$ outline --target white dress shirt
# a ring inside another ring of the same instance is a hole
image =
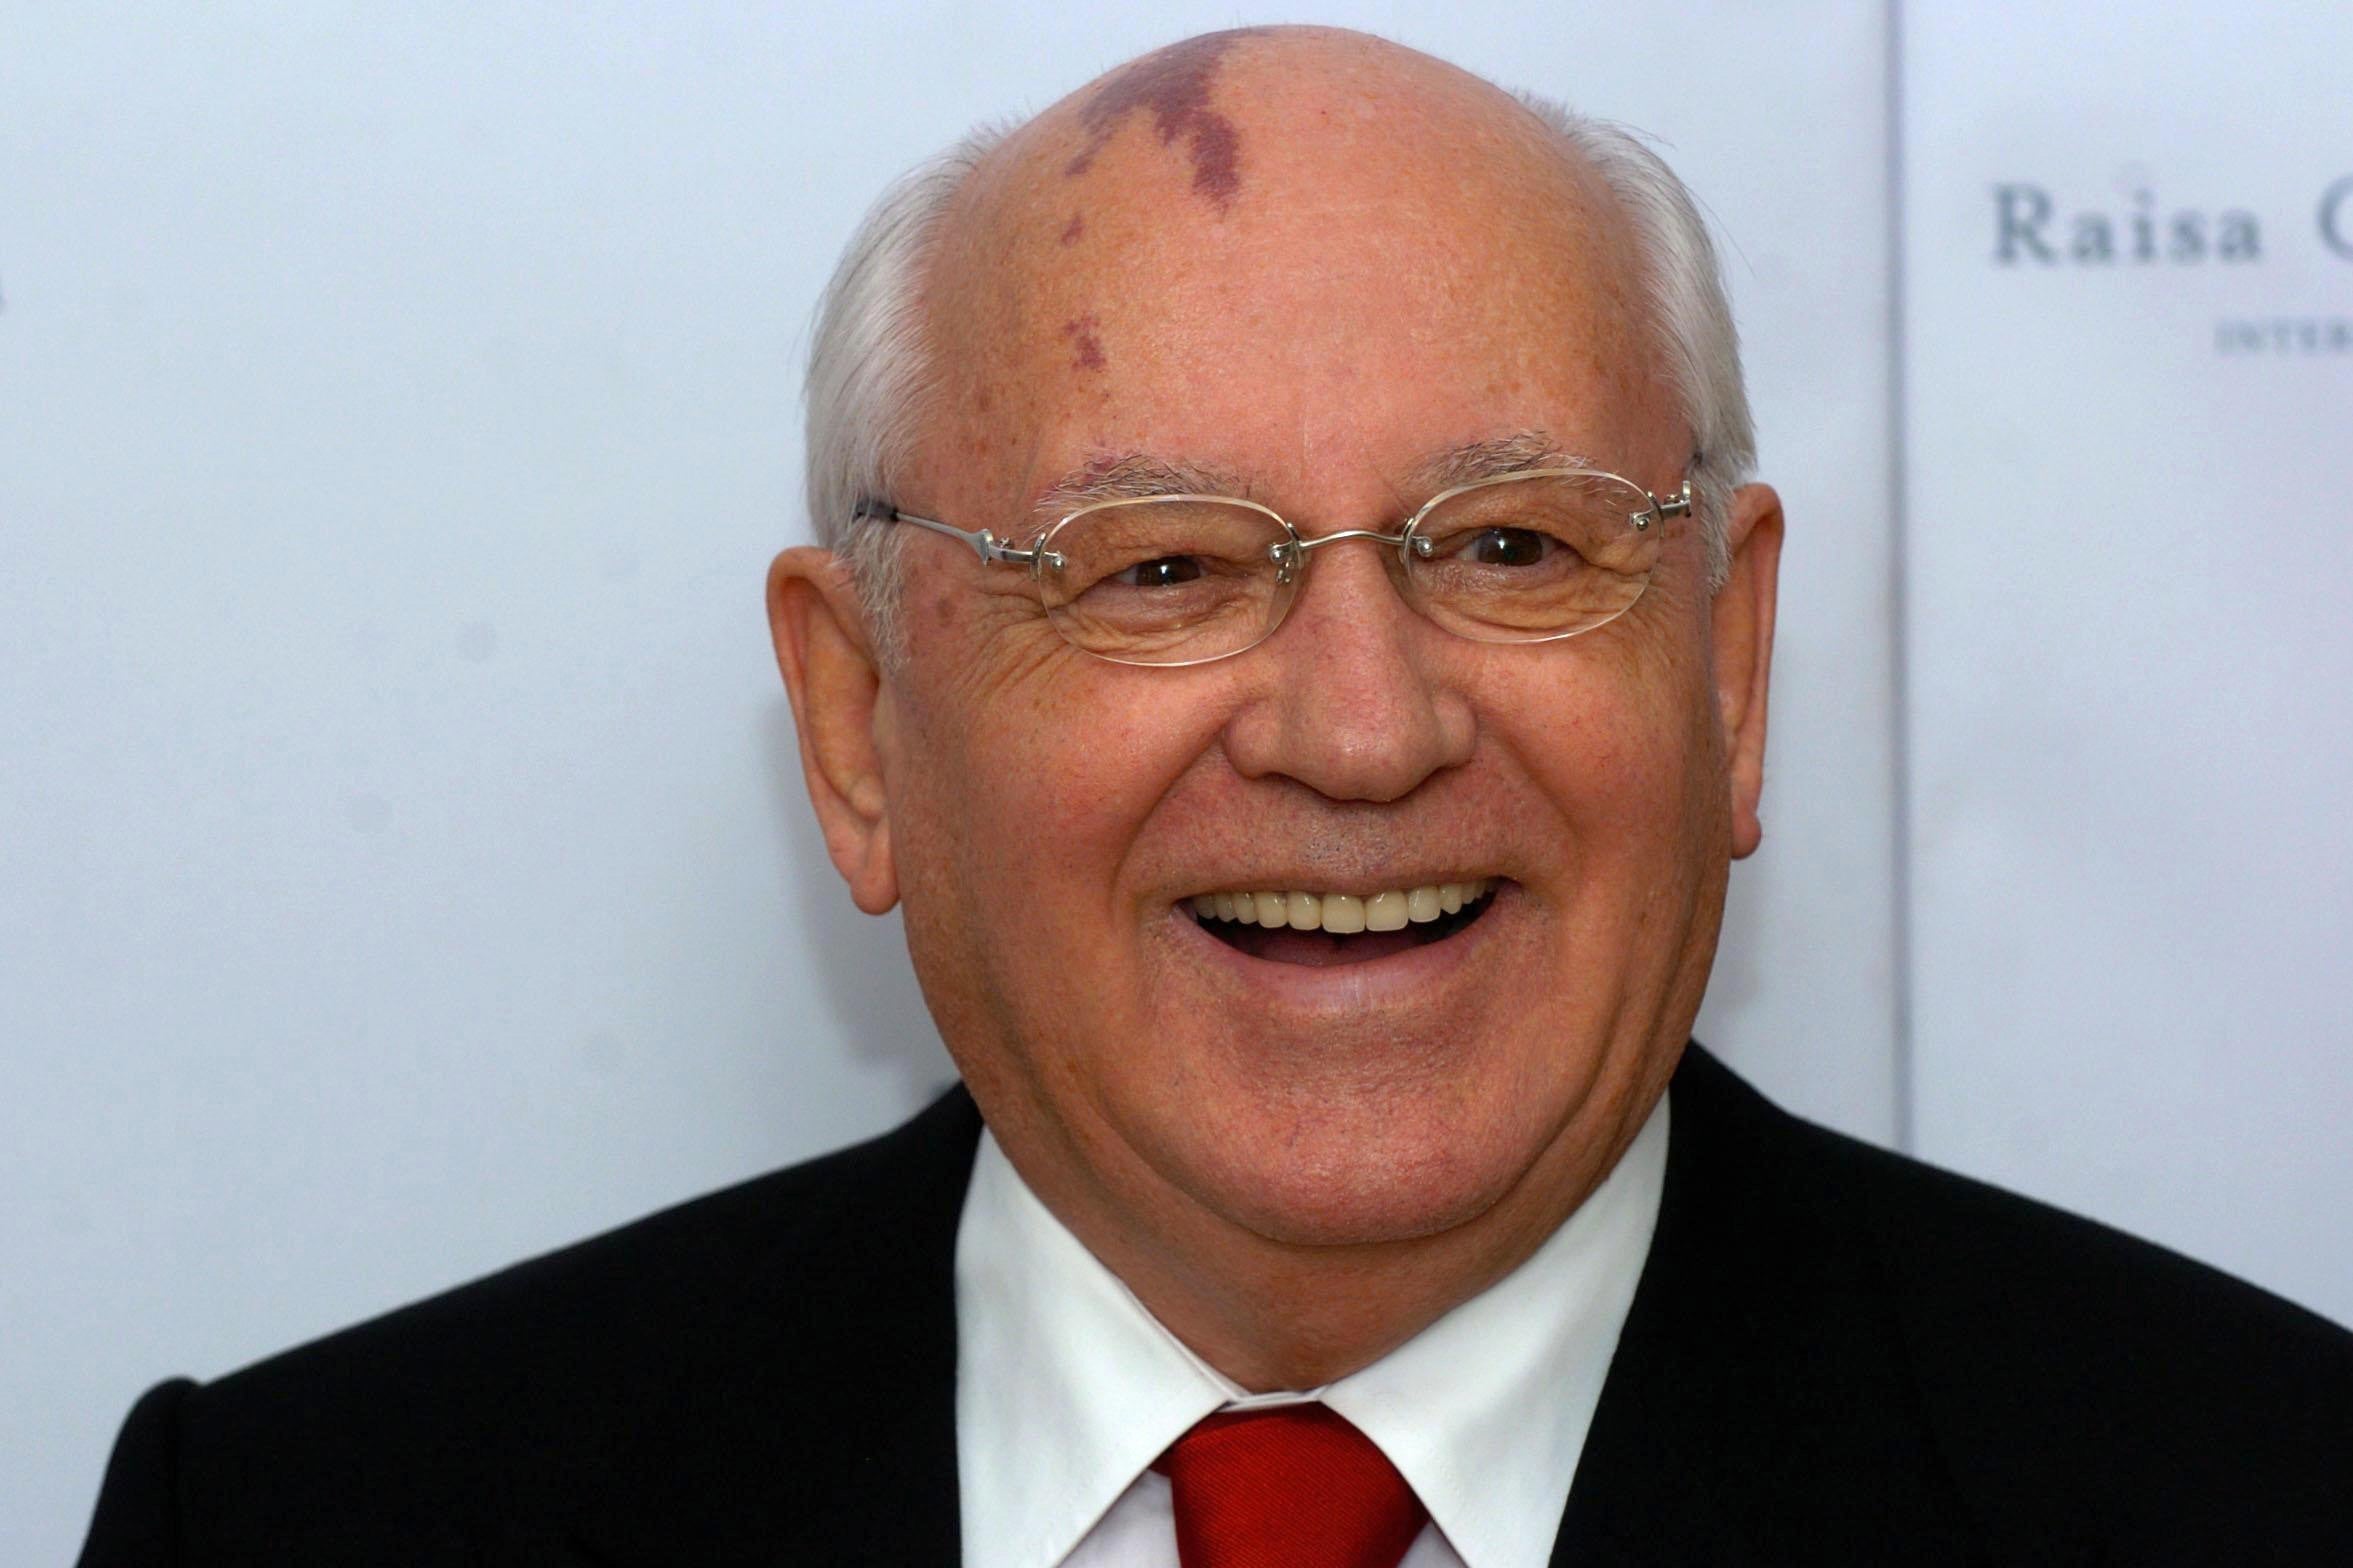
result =
[[[1541,1568],[1548,1563],[1571,1482],[1657,1221],[1670,1120],[1664,1098],[1608,1178],[1518,1269],[1374,1363],[1316,1391],[1249,1396],[1183,1345],[1036,1199],[985,1130],[960,1225],[955,1266],[958,1355],[956,1414],[963,1556],[967,1568],[1178,1568],[1169,1483],[1149,1465],[1199,1419],[1221,1410],[1319,1399],[1363,1431],[1401,1472],[1431,1515],[1400,1568]]]

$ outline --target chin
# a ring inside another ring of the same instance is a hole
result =
[[[1418,1240],[1471,1224],[1486,1215],[1521,1183],[1545,1151],[1539,1131],[1508,1115],[1477,1115],[1457,1103],[1403,1103],[1375,1094],[1351,1104],[1322,1103],[1300,1110],[1255,1107],[1188,1126],[1190,1134],[1217,1128],[1213,1139],[1170,1138],[1164,1172],[1201,1204],[1259,1237],[1285,1245],[1323,1247],[1357,1246]]]

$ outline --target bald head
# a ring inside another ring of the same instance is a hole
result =
[[[1363,34],[1326,27],[1243,28],[1189,38],[1115,69],[1043,112],[1005,141],[990,163],[1034,174],[1050,201],[1056,188],[1044,176],[1059,175],[1063,198],[1079,201],[1127,191],[1146,204],[1165,202],[1174,218],[1180,197],[1198,217],[1225,217],[1256,195],[1259,204],[1281,199],[1280,181],[1307,166],[1337,180],[1352,172],[1379,186],[1414,173],[1526,162],[1560,164],[1568,151],[1522,103],[1490,83],[1417,51]]]
[[[1313,27],[1203,34],[1110,71],[1004,137],[968,143],[885,202],[846,261],[821,324],[810,389],[812,503],[821,536],[838,545],[847,503],[859,493],[907,494],[983,512],[1002,533],[1074,463],[1109,462],[1152,445],[1139,410],[1246,383],[1253,418],[1287,426],[1297,467],[1356,461],[1386,437],[1354,414],[1365,381],[1423,373],[1417,351],[1468,338],[1490,346],[1478,367],[1500,404],[1566,359],[1609,387],[1624,424],[1674,428],[1709,460],[1693,478],[1704,502],[1742,475],[1749,445],[1735,351],[1705,232],[1672,174],[1626,135],[1524,100],[1432,57],[1362,34]],[[1044,429],[1081,432],[1078,452],[1041,450]],[[1394,328],[1375,349],[1364,329],[1373,320]]]
[[[1466,258],[1505,256],[1480,300],[1416,299],[1433,328],[1465,304],[1492,318],[1527,314],[1534,295],[1573,279],[1595,321],[1622,325],[1642,318],[1640,258],[1612,191],[1521,103],[1491,85],[1432,58],[1358,33],[1285,27],[1201,35],[1124,66],[1051,107],[988,152],[949,206],[925,281],[928,321],[948,409],[985,406],[1002,421],[1005,395],[1029,395],[1060,407],[1095,396],[1115,363],[1168,349],[1166,326],[1209,311],[1261,324],[1269,336],[1249,358],[1294,357],[1301,331],[1317,323],[1345,332],[1363,302],[1409,278],[1445,296]],[[1586,352],[1648,353],[1638,342],[1582,344]]]

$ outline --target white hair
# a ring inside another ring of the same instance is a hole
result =
[[[1576,114],[1558,103],[1526,92],[1514,96],[1606,183],[1633,229],[1652,316],[1648,324],[1691,436],[1693,450],[1690,474],[1712,588],[1721,586],[1730,568],[1726,524],[1731,491],[1752,477],[1756,460],[1754,432],[1740,358],[1738,337],[1713,239],[1689,189],[1653,150],[1624,126]]]
[[[899,470],[910,455],[936,383],[923,299],[925,275],[947,208],[971,171],[1006,132],[986,125],[910,171],[884,192],[854,233],[817,307],[805,388],[805,485],[811,525],[818,541],[844,559],[867,607],[880,654],[894,661],[900,647],[895,614],[895,530],[858,517],[860,501],[892,497]]]
[[[867,607],[879,654],[894,663],[902,647],[896,615],[894,529],[858,516],[861,500],[890,500],[937,386],[924,312],[925,275],[948,207],[972,169],[1006,134],[989,125],[914,169],[886,190],[855,232],[819,304],[806,383],[806,495],[815,537],[845,561]],[[1610,189],[1633,227],[1651,311],[1649,326],[1693,439],[1691,478],[1712,586],[1720,586],[1728,569],[1725,523],[1731,491],[1754,471],[1754,440],[1735,328],[1709,229],[1688,189],[1659,156],[1626,128],[1576,114],[1549,100],[1521,93],[1517,99]]]

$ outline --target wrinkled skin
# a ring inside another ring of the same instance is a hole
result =
[[[1181,1337],[1246,1387],[1312,1386],[1370,1361],[1520,1262],[1610,1169],[1662,1092],[1702,998],[1732,858],[1755,848],[1780,508],[1769,489],[1737,494],[1732,578],[1711,596],[1699,534],[1677,520],[1649,592],[1619,621],[1564,642],[1500,647],[1458,639],[1408,610],[1368,544],[1323,550],[1287,622],[1254,651],[1203,667],[1138,670],[1073,651],[1044,620],[1026,577],[927,532],[905,538],[904,660],[880,666],[857,598],[828,554],[789,550],[772,571],[769,601],[813,796],[834,858],[862,909],[903,905],[914,964],[942,1034],[1003,1147],[1034,1191]],[[956,199],[925,297],[942,390],[894,501],[968,528],[1016,532],[1058,477],[1131,452],[1211,464],[1311,533],[1392,525],[1429,493],[1415,475],[1442,448],[1532,431],[1668,494],[1684,473],[1691,442],[1640,322],[1634,256],[1612,197],[1503,93],[1422,55],[1351,34],[1287,28],[1203,45],[1140,88],[1115,76],[1042,114],[995,152]],[[1370,890],[1476,875],[1509,879],[1488,913],[1455,938],[1375,963],[1316,969],[1245,958],[1202,933],[1183,901],[1223,887]]]

